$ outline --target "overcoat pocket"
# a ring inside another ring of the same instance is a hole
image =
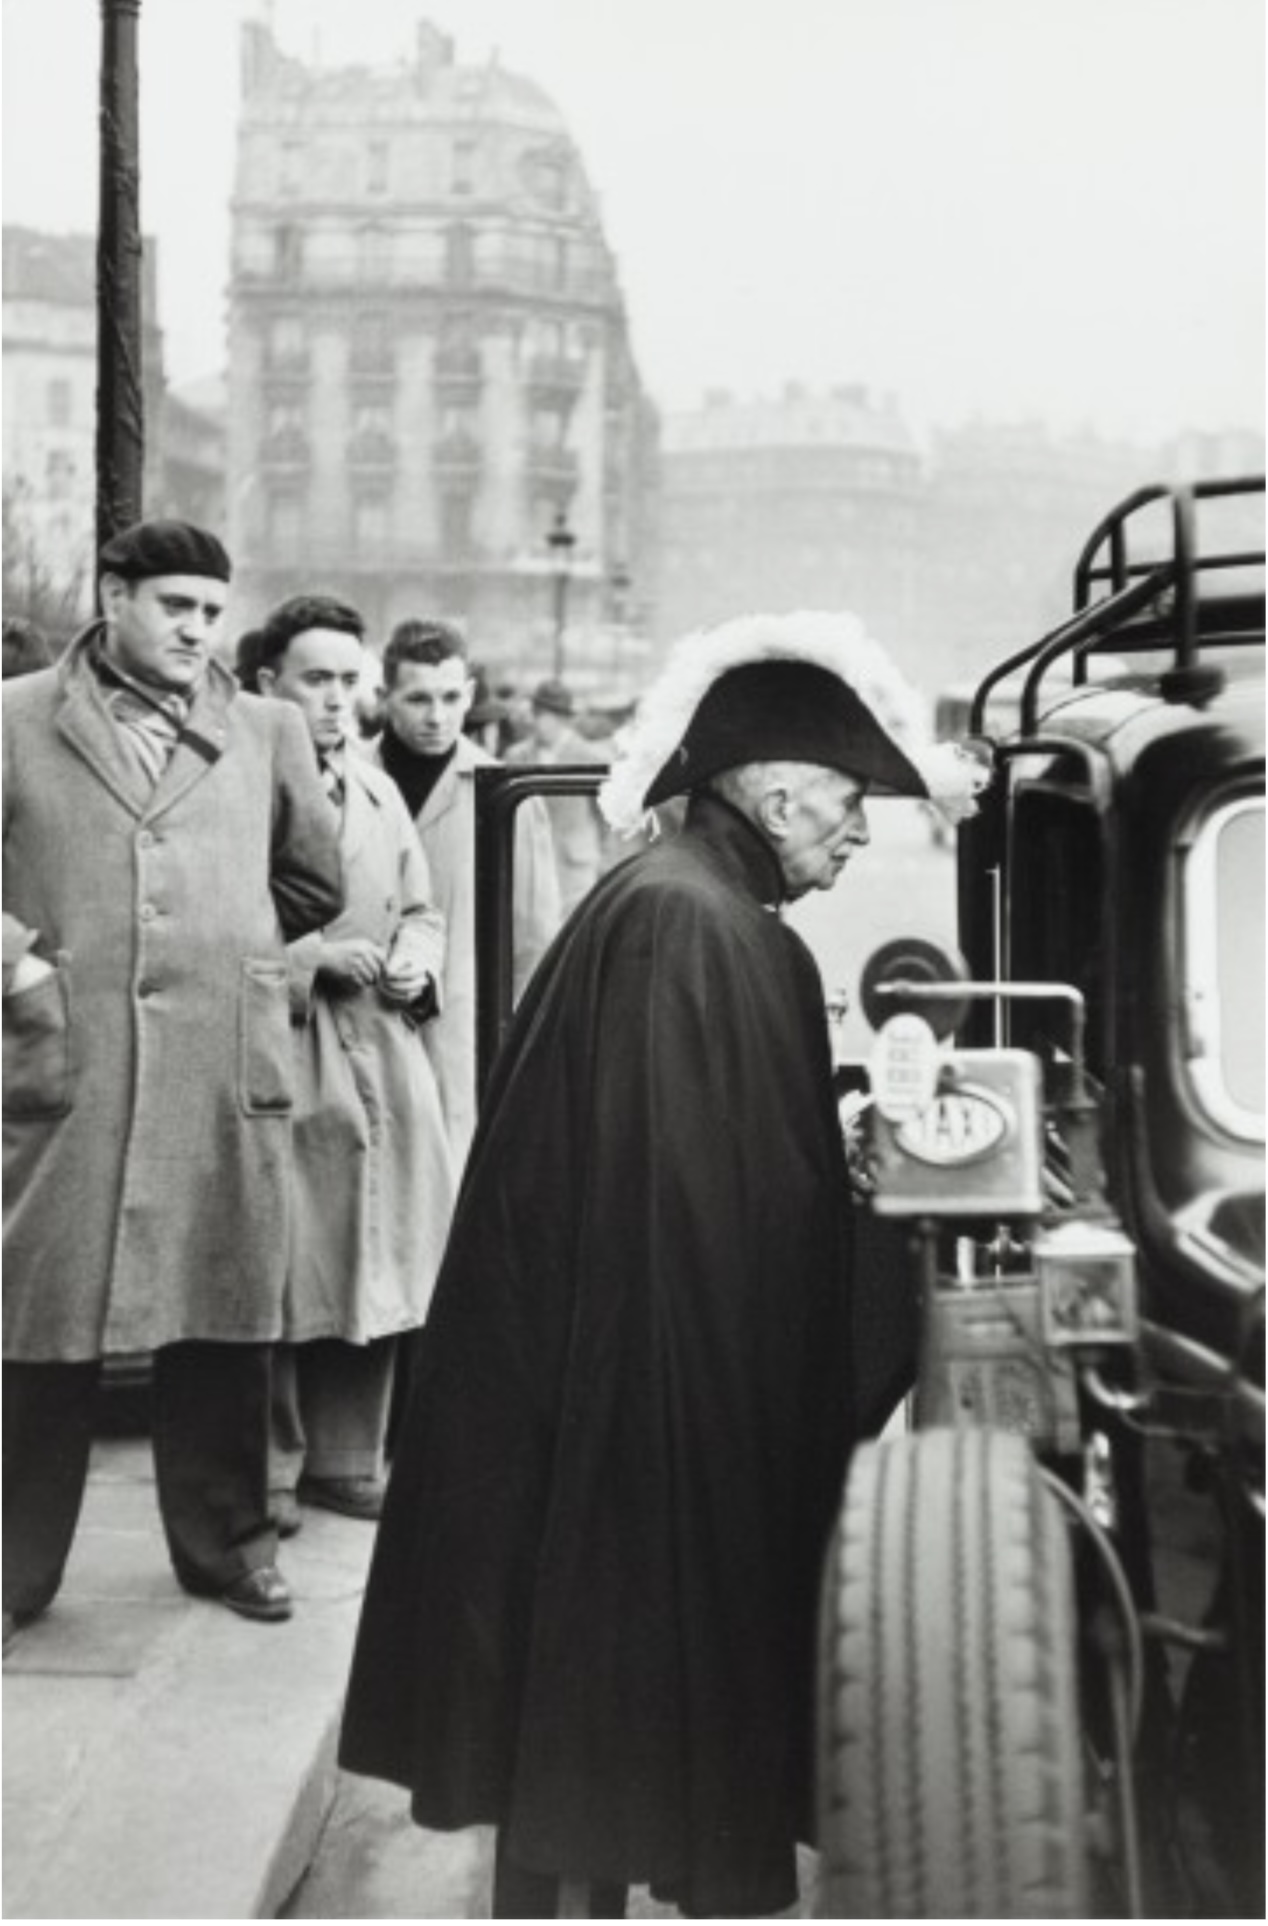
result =
[[[287,966],[283,962],[248,958],[242,962],[239,1026],[239,1092],[242,1109],[248,1114],[270,1114],[289,1111],[293,1104],[293,1051]]]
[[[32,985],[3,998],[3,1116],[12,1120],[50,1120],[66,1115],[72,1107],[69,958],[66,952],[58,952],[54,970]]]

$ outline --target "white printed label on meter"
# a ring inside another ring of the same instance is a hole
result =
[[[878,1111],[887,1121],[897,1124],[922,1112],[934,1098],[940,1062],[937,1040],[928,1022],[912,1012],[888,1018],[878,1033],[869,1062],[870,1083]]]

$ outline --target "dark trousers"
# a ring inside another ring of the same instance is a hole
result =
[[[189,1341],[163,1347],[154,1353],[152,1394],[154,1459],[159,1506],[173,1567],[187,1590],[211,1594],[276,1557],[277,1534],[268,1509],[267,1475],[269,1430],[270,1346]],[[4,1609],[29,1617],[46,1608],[58,1591],[80,1513],[88,1471],[101,1360],[3,1364]]]
[[[575,1916],[603,1919],[620,1919],[626,1916],[628,1886],[612,1882],[592,1882],[577,1890],[578,1882],[570,1882],[568,1915],[561,1915],[564,1882],[561,1877],[533,1872],[519,1866],[505,1850],[500,1828],[496,1842],[492,1917],[529,1919]],[[587,1908],[583,1913],[573,1902],[578,1901]]]

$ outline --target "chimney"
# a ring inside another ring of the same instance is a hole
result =
[[[415,70],[418,89],[421,94],[429,93],[436,74],[441,68],[453,65],[454,47],[453,39],[443,33],[430,21],[421,20],[416,23],[415,38]]]

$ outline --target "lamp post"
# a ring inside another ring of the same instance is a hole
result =
[[[139,218],[138,18],[141,0],[101,0],[102,36],[99,101],[100,206],[97,257],[97,336],[96,539],[98,548],[116,532],[141,516],[144,451],[144,418],[142,376],[142,245]]]
[[[632,579],[628,569],[623,561],[618,560],[613,566],[609,577],[610,599],[613,639],[613,659],[612,668],[614,681],[619,679],[623,665],[622,659],[627,635],[629,596]]]
[[[565,661],[565,638],[567,595],[572,551],[577,539],[568,526],[564,509],[560,508],[546,538],[552,557],[554,588],[554,649],[553,672],[556,679],[563,679]]]

